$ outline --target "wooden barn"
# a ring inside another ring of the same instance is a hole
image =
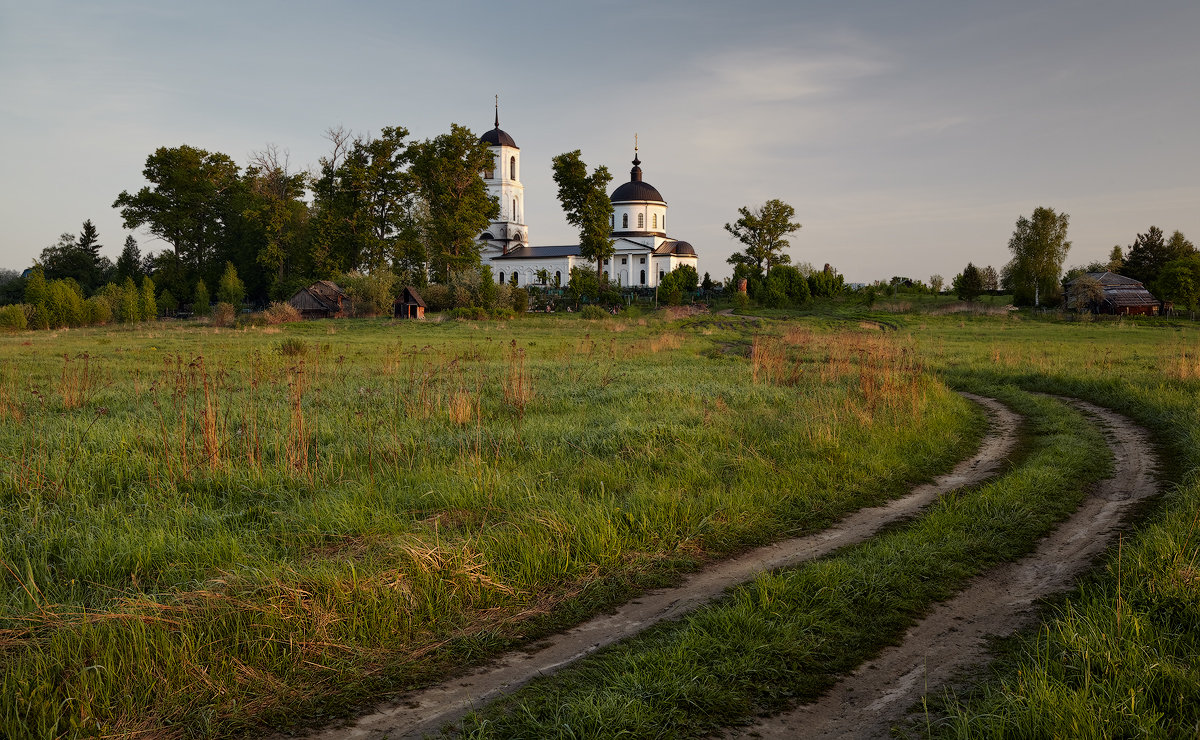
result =
[[[394,304],[394,316],[397,318],[408,318],[423,319],[426,306],[426,304],[417,292],[411,287],[405,287],[404,291]]]
[[[1067,309],[1114,315],[1158,315],[1160,308],[1160,301],[1148,291],[1141,282],[1112,272],[1094,272],[1084,274],[1067,283],[1064,295]],[[1087,279],[1099,285],[1100,293],[1093,298],[1088,298],[1085,305],[1076,305],[1084,302],[1078,297],[1083,291],[1072,289],[1081,281]]]
[[[329,318],[349,315],[352,311],[352,302],[350,298],[341,288],[331,281],[322,280],[306,288],[302,289],[289,299],[288,303],[298,310],[303,318]]]

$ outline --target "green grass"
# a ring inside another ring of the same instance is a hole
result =
[[[1196,737],[1200,732],[1200,585],[1197,562],[1200,551],[1200,343],[1195,326],[1186,322],[1125,320],[1110,322],[977,325],[973,339],[955,338],[936,348],[951,380],[980,379],[1081,397],[1131,416],[1150,430],[1162,454],[1167,494],[1077,590],[1047,607],[1042,624],[1007,642],[995,667],[974,689],[936,698],[914,732],[941,737]],[[1023,361],[992,361],[992,349],[1019,354]]]
[[[184,326],[21,333],[0,341],[0,629],[0,736],[49,737],[147,732],[159,737],[221,736],[343,713],[381,693],[418,685],[598,610],[716,557],[776,538],[825,526],[849,510],[878,502],[948,468],[972,448],[981,429],[980,413],[931,377],[904,339],[865,331],[797,331],[754,323],[537,317],[515,322],[318,322],[240,331]]]
[[[760,576],[754,582],[732,590],[724,600],[675,623],[653,629],[556,676],[534,684],[465,724],[467,736],[518,738],[565,737],[695,737],[750,716],[814,698],[842,674],[893,641],[934,602],[947,597],[982,570],[1030,551],[1038,538],[1076,507],[1088,486],[1107,473],[1103,439],[1079,414],[1057,402],[1002,388],[979,389],[1001,397],[1030,420],[1026,455],[1019,467],[992,483],[945,496],[915,521],[803,567]]]

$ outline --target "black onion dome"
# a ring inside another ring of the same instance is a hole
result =
[[[609,199],[612,203],[638,201],[649,201],[665,203],[664,199],[656,188],[642,180],[642,174],[640,166],[640,161],[635,154],[631,171],[631,180],[615,189]]]
[[[514,140],[508,133],[497,127],[485,133],[481,137],[481,141],[494,146],[507,146],[515,149],[519,149]]]

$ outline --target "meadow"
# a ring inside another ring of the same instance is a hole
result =
[[[407,688],[421,686],[751,545],[826,526],[844,513],[892,497],[948,468],[973,449],[983,431],[982,414],[937,379],[914,332],[886,332],[839,320],[784,322],[721,316],[655,317],[592,320],[551,316],[488,322],[325,321],[231,330],[191,324],[10,334],[0,344],[0,736],[216,737],[320,722]]]
[[[1196,578],[1200,535],[1200,333],[1193,324],[1164,321],[1070,321],[987,314],[940,315],[829,305],[796,320],[808,326],[890,327],[907,338],[930,368],[950,386],[999,398],[1027,418],[1026,444],[1010,472],[983,486],[945,498],[909,524],[800,568],[765,575],[731,592],[726,599],[594,656],[466,719],[461,728],[470,737],[696,737],[816,698],[841,675],[890,644],[937,602],[992,565],[1018,557],[1074,507],[1087,487],[1108,471],[1107,453],[1094,425],[1060,402],[1028,391],[1084,398],[1119,411],[1145,425],[1161,453],[1164,496],[1146,508],[1134,529],[1077,589],[1043,606],[1040,624],[1006,641],[992,667],[955,687],[937,691],[897,730],[908,736],[967,737],[1192,737],[1200,728],[1200,581]]]

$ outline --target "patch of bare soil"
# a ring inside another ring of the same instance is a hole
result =
[[[761,572],[797,565],[842,547],[867,540],[886,525],[913,515],[946,492],[983,481],[998,470],[1016,445],[1019,417],[995,400],[964,394],[987,409],[992,426],[976,454],[933,482],[917,486],[905,496],[878,507],[859,510],[824,531],[758,548],[690,576],[679,587],[650,591],[624,605],[614,613],[602,615],[541,642],[528,651],[511,653],[453,680],[399,697],[396,701],[358,719],[309,736],[323,740],[337,738],[419,738],[460,720],[466,713],[514,691],[537,676],[548,675],[608,645],[638,633],[663,620],[678,618],[720,596],[728,588],[748,581]]]
[[[987,662],[987,641],[1007,635],[1030,623],[1035,613],[1035,601],[1067,589],[1114,543],[1126,517],[1140,501],[1158,492],[1154,474],[1155,459],[1147,441],[1149,434],[1121,415],[1085,402],[1073,402],[1102,425],[1115,458],[1115,476],[1102,482],[1084,504],[1024,559],[992,569],[960,594],[936,607],[930,615],[909,631],[900,645],[888,649],[841,681],[818,701],[762,722],[741,732],[740,737],[765,738],[868,738],[889,736],[891,727],[902,720],[908,708],[967,668]]]

